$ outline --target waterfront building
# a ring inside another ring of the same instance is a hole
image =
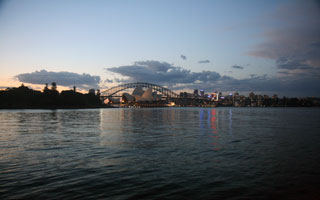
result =
[[[211,100],[214,101],[219,101],[219,93],[217,92],[215,92],[211,94]]]
[[[204,90],[200,90],[200,96],[203,97],[205,96]]]
[[[145,92],[141,87],[136,87],[132,93],[131,95],[127,93],[123,93],[122,96],[122,101],[127,103],[134,102],[143,102],[160,101],[162,97],[162,96],[157,94],[157,92],[152,92],[152,88],[148,88]]]

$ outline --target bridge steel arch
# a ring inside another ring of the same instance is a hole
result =
[[[168,89],[158,85],[149,83],[141,82],[136,82],[134,83],[129,83],[116,86],[101,92],[101,97],[105,97],[105,98],[109,97],[116,96],[117,93],[130,88],[134,88],[138,87],[145,88],[153,88],[151,89],[159,92],[164,96],[162,97],[173,98],[178,98],[179,96],[179,95],[172,91]]]

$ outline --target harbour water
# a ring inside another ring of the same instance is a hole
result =
[[[320,108],[221,108],[164,108],[56,110],[0,110],[0,199],[320,199]]]

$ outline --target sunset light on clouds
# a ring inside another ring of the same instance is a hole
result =
[[[286,95],[291,96],[320,96],[320,4],[316,1],[167,1],[44,1],[30,0],[32,1],[2,0],[0,4],[0,64],[1,68],[0,81],[0,88],[17,86],[23,83],[34,88],[38,88],[48,82],[57,82],[58,86],[70,88],[74,85],[85,90],[93,88],[102,90],[123,83],[142,81],[163,85],[174,90],[184,90],[203,89],[210,92],[218,90],[223,92],[234,91],[246,93],[253,91],[259,93]]]

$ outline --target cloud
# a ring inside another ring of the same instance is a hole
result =
[[[277,94],[280,96],[289,96],[293,97],[306,96],[320,96],[320,80],[316,78],[311,79],[307,79],[292,77],[282,78],[270,77],[264,76],[256,76],[244,79],[236,79],[232,77],[228,76],[222,76],[218,81],[210,83],[196,83],[192,84],[178,85],[172,88],[176,90],[195,89],[196,88],[205,90],[205,92],[222,91],[222,92],[235,91],[245,93],[252,92],[259,94],[266,94],[270,95]]]
[[[237,65],[233,65],[235,66],[231,66],[231,68],[238,69],[244,69],[244,67]]]
[[[284,57],[279,57],[276,61],[277,67],[280,69],[292,70],[299,69],[303,69],[301,70],[308,69],[313,69],[313,67],[312,67],[306,63],[306,60],[290,59],[292,58]]]
[[[133,81],[140,81],[156,83],[169,85],[173,85],[177,83],[193,83],[197,81],[205,82],[215,81],[220,78],[220,74],[212,71],[192,72],[183,68],[174,66],[166,62],[152,61],[140,61],[133,64],[134,65],[122,66],[118,67],[106,68],[106,70],[119,74],[128,78],[126,81],[128,82]]]
[[[103,82],[106,83],[113,83],[113,80],[109,79],[107,79]]]
[[[250,74],[248,75],[252,78],[257,77],[257,74]]]
[[[15,76],[20,82],[35,84],[43,84],[48,83],[55,82],[59,85],[66,86],[77,86],[77,87],[86,89],[91,88],[99,88],[98,84],[100,83],[100,76],[92,76],[88,74],[82,73],[84,74],[80,74],[69,72],[49,72],[45,70],[40,70],[42,71],[36,71],[36,72],[20,74]]]
[[[197,62],[200,64],[210,63],[210,60],[201,60]]]
[[[254,50],[250,51],[249,54],[253,56],[265,58],[274,59],[277,67],[282,75],[284,70],[288,71],[288,75],[296,74],[300,76],[301,73],[315,75],[319,77],[320,73],[320,61],[320,7],[313,1],[298,1],[296,2],[291,2],[281,7],[272,15],[276,18],[273,19],[277,21],[277,25],[273,25],[272,27],[268,27],[268,30],[263,33],[264,42],[256,46]]]
[[[181,54],[181,56],[180,54],[181,59],[186,60],[188,58],[186,56]]]
[[[199,89],[203,89],[208,92],[218,91],[228,91],[249,92],[251,91],[264,93],[268,94],[277,93],[280,95],[295,96],[320,96],[320,80],[316,78],[307,79],[303,76],[287,77],[283,77],[279,78],[275,77],[268,77],[266,74],[261,76],[253,74],[250,78],[242,79],[236,79],[230,76],[223,76],[216,72],[212,71],[193,72],[173,65],[166,62],[152,61],[139,61],[130,65],[108,68],[105,69],[107,70],[126,77],[118,81],[122,83],[129,82],[139,82],[137,81],[153,83],[168,87],[174,90]]]

